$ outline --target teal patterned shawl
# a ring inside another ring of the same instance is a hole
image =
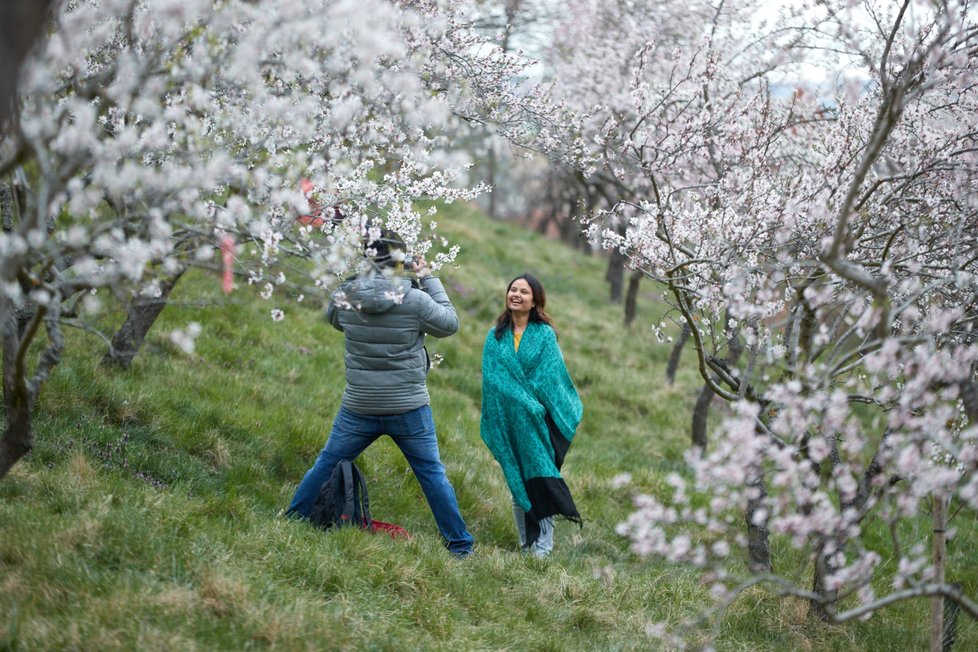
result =
[[[490,329],[485,342],[482,361],[483,387],[482,400],[481,437],[499,463],[515,499],[527,514],[529,522],[558,514],[580,523],[580,516],[559,471],[564,456],[582,418],[583,406],[567,370],[553,328],[543,323],[530,322],[522,335],[518,352],[514,349],[513,334],[510,328],[497,341],[494,328]]]

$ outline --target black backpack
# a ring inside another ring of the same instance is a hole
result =
[[[327,530],[331,528],[351,525],[368,529],[372,527],[367,490],[364,477],[356,465],[350,461],[341,461],[334,468],[328,480],[323,484],[311,510],[309,520],[315,525]]]

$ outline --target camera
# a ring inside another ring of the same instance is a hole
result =
[[[411,270],[418,259],[414,256],[410,255],[406,255],[402,262],[404,269]]]

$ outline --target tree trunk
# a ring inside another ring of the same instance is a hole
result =
[[[494,219],[498,219],[497,194],[497,190],[496,186],[497,180],[497,161],[494,143],[490,142],[488,154],[486,158],[488,185],[490,186],[488,195],[488,207],[487,212],[490,217]]]
[[[556,224],[557,220],[556,213],[559,209],[556,194],[556,173],[552,166],[548,174],[546,195],[541,212],[541,218],[536,227],[537,232],[542,235],[546,236],[550,229],[551,224]]]
[[[33,412],[32,401],[24,399],[29,397],[17,396],[13,402],[5,404],[5,425],[3,437],[0,441],[0,481],[4,478],[15,463],[32,450],[34,442],[33,438],[32,421]]]
[[[944,633],[942,645],[942,652],[952,652],[956,640],[957,624],[957,618],[961,610],[960,604],[953,600],[945,600],[944,627]],[[949,583],[956,591],[960,591],[962,587],[960,582]]]
[[[0,184],[0,221],[2,221],[2,230],[9,233],[13,231],[13,212],[14,202],[13,191],[10,185],[6,184]]]
[[[617,303],[622,301],[624,281],[624,256],[616,249],[610,253],[606,270],[605,279],[609,284],[609,298],[612,303]]]
[[[138,297],[132,301],[125,321],[113,337],[110,348],[100,362],[108,367],[113,365],[128,370],[133,359],[138,352],[150,329],[166,306],[168,298],[177,282],[184,272],[185,268],[165,280],[160,285],[161,296],[152,298]]]
[[[836,602],[837,592],[828,588],[826,582],[827,577],[831,570],[827,558],[825,548],[826,544],[822,543],[818,548],[815,555],[816,560],[813,580],[812,591],[823,599],[820,601],[811,601],[809,608],[809,616],[817,619],[822,622],[831,622],[831,614],[827,606]]]
[[[835,539],[820,540],[815,550],[815,563],[812,588],[813,593],[819,596],[821,600],[811,600],[808,615],[822,622],[832,622],[833,614],[838,598],[838,591],[828,587],[828,578],[838,567],[834,560],[836,552],[845,548],[842,537]],[[826,460],[829,466],[828,473],[833,476],[842,463],[835,437],[829,437],[830,450]],[[806,433],[802,441],[800,451],[811,466],[814,473],[819,477],[825,472],[821,463],[811,459],[809,454],[810,436]],[[869,499],[869,494],[862,495],[858,489],[853,501],[849,502],[850,508],[859,512]],[[874,464],[878,465],[879,450],[864,472],[863,480],[867,480],[867,474],[875,473]],[[811,511],[808,507],[802,510],[802,516],[808,517]],[[865,484],[868,491],[872,484],[872,475]]]
[[[770,572],[771,568],[767,509],[765,503],[767,492],[761,469],[757,469],[757,475],[747,486],[757,489],[757,494],[749,500],[745,516],[747,524],[748,540],[749,568],[752,573],[756,574]]]
[[[549,233],[551,225],[557,221],[554,213],[552,210],[546,210],[541,213],[540,221],[536,225],[536,232],[545,236]]]
[[[669,385],[674,385],[675,377],[678,368],[684,346],[691,335],[691,331],[687,323],[684,322],[681,332],[672,349],[666,371],[666,380]]]
[[[708,417],[712,402],[715,394],[708,383],[704,383],[694,407],[691,428],[691,440],[694,447],[700,449],[701,454],[705,451],[708,443],[707,428]],[[743,351],[743,347],[738,332],[734,332],[730,338],[726,360],[730,366],[735,365]],[[691,332],[688,323],[684,323],[682,341],[691,336]],[[672,354],[676,359],[677,367],[679,355],[676,350],[680,348],[677,344]],[[712,383],[720,383],[719,377],[713,374]],[[725,324],[729,324],[729,313],[725,319]]]
[[[748,489],[754,489],[753,494],[749,499],[745,512],[748,540],[748,564],[750,572],[756,574],[769,573],[772,569],[770,553],[768,522],[770,514],[766,504],[767,493],[763,466],[759,466],[753,470],[755,476],[748,481]],[[728,342],[727,362],[732,366],[736,363],[743,351],[743,347],[739,337],[739,332],[734,332]],[[725,316],[725,329],[729,324],[730,316],[729,311]]]
[[[18,377],[17,360],[21,343],[21,337],[15,314],[7,314],[2,317],[2,335],[3,401],[5,422],[3,436],[0,440],[0,480],[4,477],[18,460],[31,451],[33,447],[32,421],[34,402],[31,384]]]
[[[715,395],[709,384],[704,383],[695,403],[692,420],[692,430],[691,437],[693,447],[698,448],[701,454],[705,451],[708,443],[707,430],[707,424],[709,411],[712,400]]]
[[[560,236],[560,240],[573,248],[577,249],[579,238],[577,237],[579,232],[577,224],[577,220],[579,216],[579,208],[576,196],[571,196],[566,198],[567,208],[567,214],[562,217],[559,224]]]
[[[933,558],[934,570],[933,583],[942,585],[945,581],[947,504],[946,497],[942,494],[933,496]],[[931,598],[930,647],[930,652],[942,652],[945,634],[944,627],[944,598],[940,594]]]
[[[961,383],[961,398],[970,422],[973,423],[978,422],[978,383],[968,380]]]
[[[15,118],[18,112],[17,97],[17,82],[21,64],[37,41],[44,36],[45,26],[52,0],[6,0],[0,4],[0,127],[6,127],[9,118]]]
[[[637,301],[640,282],[643,276],[641,270],[635,270],[631,275],[629,281],[628,289],[625,301],[624,322],[626,327],[631,325],[635,320],[637,313]]]

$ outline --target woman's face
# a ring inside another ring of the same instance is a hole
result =
[[[535,304],[531,287],[525,279],[517,279],[512,284],[507,292],[506,305],[508,310],[515,315],[519,314],[528,315]]]

